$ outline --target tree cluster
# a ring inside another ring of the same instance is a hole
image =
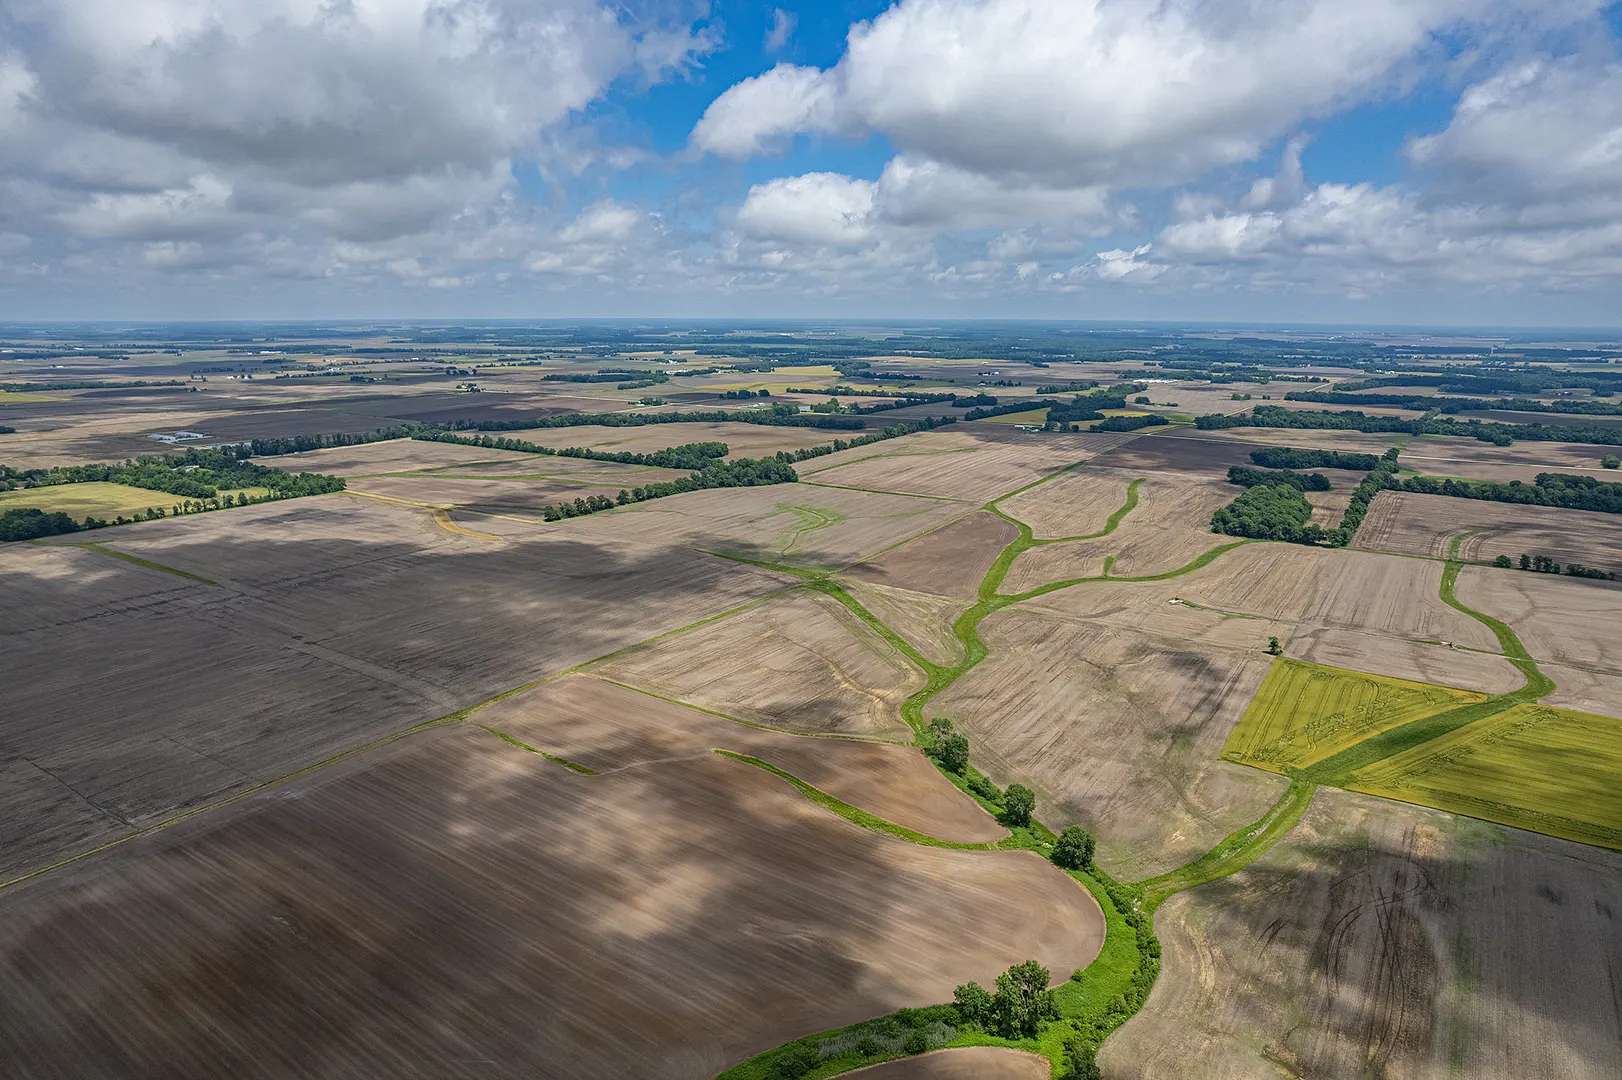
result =
[[[549,521],[587,515],[620,506],[706,489],[765,485],[796,482],[798,477],[790,465],[774,457],[757,459],[741,459],[734,461],[716,461],[684,478],[621,490],[616,498],[598,495],[541,507],[542,516]]]
[[[1298,470],[1328,468],[1357,471],[1370,471],[1379,464],[1379,457],[1375,454],[1285,447],[1270,447],[1251,451],[1250,458],[1253,463],[1266,468]]]
[[[1078,825],[1065,827],[1058,838],[1051,856],[1052,861],[1061,867],[1071,870],[1086,870],[1092,867],[1095,848],[1095,839],[1087,830]]]
[[[1216,510],[1211,519],[1211,531],[1234,536],[1300,543],[1320,543],[1324,538],[1324,530],[1311,523],[1312,508],[1299,488],[1286,483],[1264,483],[1249,487],[1233,502]]]
[[[1321,473],[1301,473],[1288,469],[1266,470],[1233,465],[1228,471],[1227,478],[1229,483],[1244,487],[1252,487],[1260,484],[1277,483],[1286,484],[1302,491],[1329,491],[1331,486],[1328,478]]]
[[[955,730],[952,721],[942,716],[931,721],[925,751],[943,768],[950,772],[962,775],[968,767],[970,747],[967,738]]]
[[[344,490],[344,481],[337,477],[311,473],[293,473],[244,460],[250,452],[240,445],[205,449],[192,448],[173,456],[145,456],[114,464],[91,464],[20,470],[0,466],[0,490],[26,489],[89,482],[109,482],[173,494],[190,499],[214,499],[222,489],[266,488],[276,497],[292,497]]]
[[[1158,415],[1143,415],[1139,416],[1119,416],[1107,418],[1093,425],[1091,429],[1096,432],[1127,432],[1149,427],[1166,425],[1170,422],[1166,417]]]
[[[994,992],[989,992],[977,983],[971,982],[960,985],[954,990],[954,1003],[963,1021],[1004,1038],[1013,1039],[1035,1037],[1046,1022],[1057,1019],[1060,1015],[1053,991],[1049,989],[1050,973],[1034,959],[1011,967],[997,977]]]
[[[1586,567],[1575,563],[1569,564],[1564,567],[1549,556],[1522,554],[1519,558],[1519,568],[1524,571],[1553,574],[1600,580],[1617,580],[1618,574],[1596,568]],[[1508,556],[1502,555],[1494,559],[1494,565],[1506,569],[1512,565]]]

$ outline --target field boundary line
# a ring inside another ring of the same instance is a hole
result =
[[[582,677],[595,679],[642,695],[752,729],[799,738],[824,739],[888,745],[911,746],[909,741],[855,733],[801,731],[736,716],[664,693],[660,691],[595,672],[581,672]]]
[[[85,542],[76,544],[64,545],[80,548],[146,568],[191,580],[212,587],[224,587],[219,582],[189,571],[170,566],[110,547],[106,542]]]

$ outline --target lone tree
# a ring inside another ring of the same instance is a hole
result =
[[[1093,861],[1095,842],[1090,833],[1082,827],[1073,825],[1064,829],[1060,835],[1051,856],[1053,862],[1066,869],[1078,870],[1090,868]]]
[[[1017,826],[1028,826],[1031,822],[1036,803],[1035,794],[1028,788],[1017,783],[1009,785],[1004,794],[1004,819],[1007,824]]]
[[[967,738],[955,731],[951,721],[945,718],[936,718],[930,725],[930,744],[927,751],[944,768],[953,773],[962,774],[967,767],[969,759],[969,744]]]
[[[1609,469],[1617,469],[1622,466],[1622,460],[1616,453],[1609,453],[1604,456],[1601,463],[1604,468]]]
[[[1492,565],[1498,568],[1512,568],[1513,564],[1509,556],[1502,554],[1494,558]]]
[[[1270,636],[1268,640],[1267,652],[1274,656],[1282,655],[1283,650],[1280,642],[1277,636]]]
[[[954,991],[953,1000],[964,1022],[985,1028],[989,1025],[992,1016],[993,998],[982,986],[974,982],[958,985]]]

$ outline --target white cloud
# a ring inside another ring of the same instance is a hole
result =
[[[753,239],[813,246],[853,247],[863,245],[874,236],[872,216],[876,184],[832,173],[814,173],[779,179],[752,187],[737,214],[738,227]]]
[[[780,8],[773,8],[772,17],[764,39],[764,49],[769,52],[780,52],[788,43],[797,25],[797,16]]]
[[[850,28],[846,53],[836,67],[824,70],[783,65],[733,87],[713,102],[693,132],[695,147],[727,156],[746,157],[799,132],[883,133],[904,152],[982,175],[1040,177],[1057,186],[1174,184],[1216,166],[1250,160],[1267,142],[1372,90],[1447,30],[1469,20],[1515,16],[1536,3],[1492,4],[1485,0],[1306,0],[1292,4],[1163,0],[903,0],[879,16]]]

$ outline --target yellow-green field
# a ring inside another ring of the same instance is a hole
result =
[[[62,395],[46,392],[24,391],[12,391],[0,390],[0,408],[7,405],[43,402],[57,400]]]
[[[0,493],[0,511],[21,508],[36,508],[49,512],[63,512],[78,520],[88,517],[111,519],[121,514],[128,515],[153,507],[170,507],[185,500],[177,495],[114,483],[90,482],[59,485]],[[266,488],[243,489],[254,497],[266,494]]]
[[[1353,790],[1449,811],[1594,845],[1622,849],[1622,719],[1527,703],[1475,722],[1358,771],[1345,786]]]
[[[987,418],[979,422],[995,424],[1016,425],[1040,425],[1046,422],[1049,409],[1045,407],[1023,411],[1010,413]]]
[[[1376,734],[1445,709],[1485,700],[1483,694],[1281,658],[1275,662],[1248,708],[1225,742],[1224,759],[1277,772],[1308,766]]]

